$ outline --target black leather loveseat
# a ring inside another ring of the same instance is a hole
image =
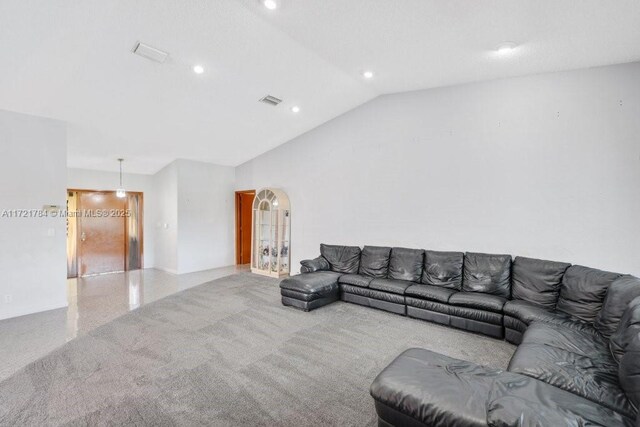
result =
[[[321,257],[301,262],[303,274],[282,280],[282,302],[308,311],[338,299],[509,340],[519,345],[506,371],[484,367],[421,349],[410,349],[399,356],[376,378],[371,388],[381,425],[486,425],[499,426],[550,425],[640,425],[638,410],[640,403],[640,280],[635,277],[564,263],[503,255],[426,251],[418,249],[321,245]]]

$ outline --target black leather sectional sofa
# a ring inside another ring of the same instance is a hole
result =
[[[519,345],[506,371],[484,367],[421,349],[410,349],[399,356],[377,377],[371,387],[380,425],[543,426],[640,425],[640,278],[565,263],[500,255],[367,246],[363,248],[322,244],[320,257],[302,262],[301,274],[285,279],[280,284],[283,304],[310,310],[340,299],[350,302],[508,340]]]

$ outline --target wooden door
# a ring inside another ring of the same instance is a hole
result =
[[[78,219],[78,234],[79,276],[120,271],[125,271],[126,230],[125,226],[126,198],[117,198],[114,192],[81,192],[79,198],[79,211],[81,215]]]
[[[239,265],[251,263],[251,248],[252,212],[252,206],[255,195],[255,191],[245,191],[241,192],[236,192],[236,253],[236,261]]]

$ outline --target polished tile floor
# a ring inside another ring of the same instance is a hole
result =
[[[45,355],[66,342],[145,304],[155,301],[169,295],[212,280],[242,271],[248,271],[248,266],[230,266],[190,274],[176,275],[154,269],[148,269],[73,279],[69,279],[67,285],[68,307],[0,321],[0,380],[3,380],[27,364]]]

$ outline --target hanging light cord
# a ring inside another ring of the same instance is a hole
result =
[[[123,159],[118,159],[119,163],[120,175],[119,173],[120,181],[120,188],[122,188],[122,165]]]

